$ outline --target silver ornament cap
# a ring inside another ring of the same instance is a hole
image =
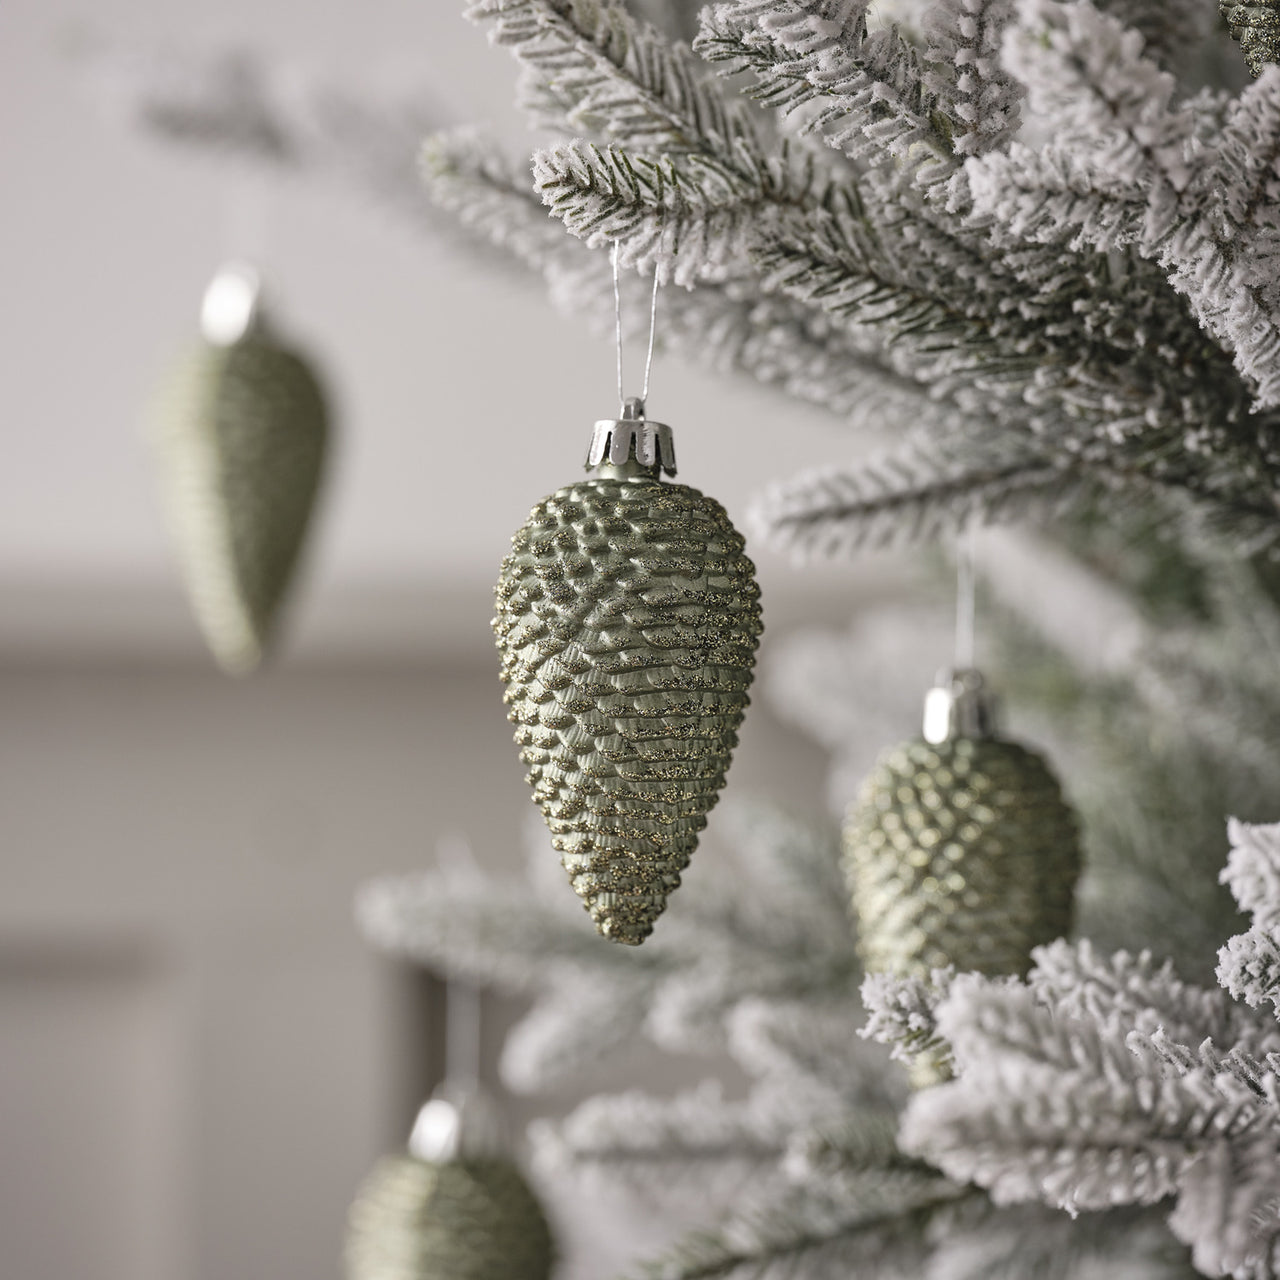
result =
[[[596,421],[584,464],[586,470],[601,468],[601,475],[618,473],[612,469],[625,469],[631,461],[655,476],[662,474],[673,476],[677,474],[673,434],[670,426],[647,420],[644,401],[638,397],[630,397],[623,404],[622,418]]]
[[[491,1096],[477,1086],[459,1087],[446,1081],[419,1111],[408,1142],[408,1151],[417,1159],[432,1163],[440,1163],[462,1159],[492,1158],[505,1155],[509,1146],[507,1131],[500,1109]]]
[[[220,269],[208,286],[203,296],[200,317],[200,327],[203,336],[211,345],[225,347],[240,342],[260,327],[262,322],[262,284],[260,275],[254,267],[244,262],[229,262]]]
[[[925,698],[922,733],[925,742],[936,745],[957,739],[985,739],[995,736],[997,717],[997,700],[987,687],[981,673],[971,668],[941,670]]]

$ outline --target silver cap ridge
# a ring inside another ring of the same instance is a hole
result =
[[[207,288],[203,297],[201,311],[201,331],[207,342],[218,346],[233,346],[262,325],[262,282],[258,270],[245,262],[229,262],[220,269]]]
[[[489,1157],[503,1154],[509,1146],[505,1123],[495,1101],[478,1086],[458,1088],[445,1081],[418,1113],[408,1144],[409,1153],[419,1159],[430,1162],[443,1162],[460,1159]]]
[[[936,745],[958,738],[978,739],[994,737],[996,726],[996,703],[994,697],[986,688],[982,675],[972,668],[940,671],[935,686],[927,693],[924,704],[923,735],[926,742]]]
[[[607,461],[614,466],[622,466],[632,457],[640,464],[671,476],[676,475],[676,461],[672,431],[667,425],[648,421],[645,416],[644,402],[635,396],[625,402],[621,419],[596,421],[584,466],[589,470]]]

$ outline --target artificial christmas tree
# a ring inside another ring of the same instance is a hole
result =
[[[670,1049],[726,1048],[751,1082],[741,1099],[706,1088],[672,1097],[595,1098],[538,1140],[560,1163],[701,1203],[724,1223],[676,1248],[657,1268],[662,1277],[905,1275],[1276,1275],[1276,1028],[1267,1005],[1274,991],[1274,827],[1234,826],[1229,881],[1257,922],[1244,934],[1217,885],[1224,813],[1273,820],[1280,787],[1280,584],[1271,558],[1280,530],[1280,299],[1273,264],[1280,227],[1280,72],[1268,66],[1244,89],[1243,59],[1210,4],[965,0],[895,6],[896,26],[855,0],[726,0],[703,11],[692,49],[615,4],[588,0],[479,0],[470,10],[522,63],[522,101],[565,141],[536,154],[533,179],[467,133],[434,138],[423,160],[435,201],[543,275],[574,311],[607,313],[597,248],[673,282],[663,328],[670,344],[829,408],[854,428],[892,428],[903,437],[894,453],[776,483],[758,505],[755,527],[776,546],[829,555],[996,519],[1038,521],[1080,572],[1083,613],[1102,596],[1127,596],[1140,643],[1090,668],[1026,593],[1007,592],[993,617],[1003,635],[999,682],[1052,741],[1090,846],[1079,902],[1080,942],[1039,948],[1024,981],[950,972],[868,978],[866,1031],[909,1060],[949,1061],[955,1079],[905,1099],[902,1075],[864,1039],[860,965],[831,841],[759,816],[734,838],[740,874],[699,887],[696,871],[641,953],[588,954],[563,908],[520,887],[460,885],[430,877],[369,887],[360,914],[375,944],[540,997],[504,1064],[512,1082],[537,1087],[640,1030]],[[841,655],[790,679],[788,708],[844,750],[858,709],[831,705]],[[283,97],[265,96],[273,138],[314,127]],[[687,8],[650,2],[645,12],[685,34]],[[1234,934],[1221,959],[1226,992],[1211,985],[1212,956]],[[390,146],[387,163],[400,183],[409,158]],[[997,595],[1002,566],[983,566]]]

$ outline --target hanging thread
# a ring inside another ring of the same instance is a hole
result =
[[[470,1093],[474,1092],[480,1087],[482,1024],[481,996],[477,988],[469,983],[451,980],[446,985],[446,1079],[450,1085]]]
[[[973,529],[965,529],[959,534],[956,545],[957,588],[955,630],[955,668],[959,671],[972,669],[975,659],[975,613],[976,591],[973,546]]]
[[[250,175],[240,175],[226,187],[223,203],[222,232],[222,266],[205,292],[201,313],[201,331],[209,342],[219,346],[229,346],[241,340],[260,322],[263,285],[258,263],[265,257],[267,230],[267,211],[266,194],[259,180]]]
[[[470,1093],[480,1087],[482,1021],[481,997],[478,988],[469,983],[451,979],[445,983],[445,1029],[446,1081]],[[437,865],[454,881],[478,881],[482,873],[466,835],[458,831],[447,831],[438,837],[436,847]]]
[[[236,174],[228,183],[223,201],[222,222],[222,256],[225,261],[246,261],[260,264],[266,259],[268,248],[268,195],[261,176],[253,174]]]
[[[481,1025],[480,991],[470,983],[450,978],[444,985],[444,1076],[447,1081],[471,1092],[480,1086],[480,1047]],[[471,849],[471,841],[460,831],[447,831],[435,841],[435,864],[454,881],[476,881],[481,878],[480,865]]]
[[[617,388],[620,412],[625,404],[623,368],[623,339],[619,260],[619,243],[615,241],[612,248],[612,273],[615,308],[615,327]],[[650,307],[650,319],[647,348],[642,387],[640,398],[642,404],[647,402],[655,343],[657,306],[659,285],[658,265],[655,261]]]

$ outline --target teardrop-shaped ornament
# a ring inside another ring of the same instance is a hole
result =
[[[946,966],[993,975],[1023,975],[1029,968],[1031,950],[1069,932],[1081,862],[1077,819],[1043,757],[995,733],[993,703],[976,670],[947,672],[926,697],[923,735],[883,752],[849,812],[844,829],[844,865],[858,931],[858,945],[867,970],[928,978],[930,970]]]
[[[277,337],[260,309],[258,277],[252,269],[236,264],[224,268],[207,289],[202,316],[202,340],[175,365],[156,399],[151,433],[182,574],[194,612],[215,659],[230,674],[246,673],[258,666],[270,644],[306,538],[324,469],[329,433],[329,416],[324,393],[308,360]]]
[[[632,946],[644,941],[677,885],[722,788],[746,707],[762,625],[758,584],[742,538],[719,503],[693,488],[663,479],[676,471],[671,429],[646,419],[643,401],[632,398],[619,419],[597,422],[587,457],[588,478],[564,487],[540,502],[514,536],[497,585],[495,629],[507,705],[530,783],[572,884],[604,937]]]
[[[406,1152],[384,1157],[367,1177],[350,1210],[345,1250],[347,1280],[548,1280],[555,1254],[551,1233],[542,1205],[502,1143],[493,1102],[475,1089],[462,1093],[445,1086],[421,1110]]]

